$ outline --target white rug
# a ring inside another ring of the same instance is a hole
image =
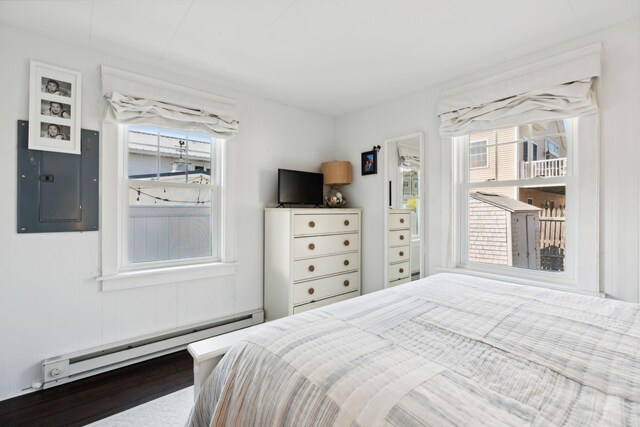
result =
[[[150,426],[177,426],[182,427],[185,425],[191,409],[193,405],[193,386],[143,404],[88,425],[92,427],[99,427]]]

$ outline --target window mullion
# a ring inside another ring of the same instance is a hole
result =
[[[188,134],[185,139],[185,161],[184,159],[185,165],[185,183],[189,183],[189,140]]]
[[[499,179],[498,174],[498,132],[496,129],[494,132],[494,158],[495,156],[494,163],[494,176],[496,181]]]
[[[156,187],[176,188],[193,189],[213,189],[215,186],[215,184],[199,184],[195,183],[173,182],[168,182],[147,180],[129,179],[128,182],[133,185],[139,186]]]

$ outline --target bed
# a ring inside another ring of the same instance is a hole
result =
[[[190,426],[441,426],[446,425],[533,426],[640,425],[640,305],[539,288],[516,285],[458,274],[445,273],[264,324],[232,347],[203,386],[189,420]]]

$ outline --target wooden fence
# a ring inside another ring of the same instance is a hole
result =
[[[565,255],[565,207],[558,208],[544,208],[540,214],[540,241],[541,269],[551,271],[565,271],[564,263]]]

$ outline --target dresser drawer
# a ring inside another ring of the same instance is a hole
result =
[[[294,284],[293,289],[293,304],[296,305],[316,301],[335,295],[356,290],[358,287],[358,272],[351,273],[298,283]]]
[[[295,215],[294,220],[294,236],[334,233],[353,232],[358,231],[359,227],[358,218],[358,214],[303,214]]]
[[[408,283],[411,281],[409,277],[404,277],[406,278],[399,279],[392,282],[389,282],[388,286],[396,286],[401,284]]]
[[[304,237],[299,237],[294,239],[294,258],[297,259],[317,256],[321,256],[350,251],[357,251],[359,248],[359,233],[346,234]]]
[[[393,281],[409,277],[410,275],[410,265],[409,261],[408,262],[389,265],[388,270],[388,279],[390,282]]]
[[[411,230],[396,230],[394,231],[389,231],[389,239],[388,243],[390,247],[396,246],[400,246],[409,245],[411,241]]]
[[[389,263],[394,263],[402,261],[408,261],[410,254],[410,245],[405,246],[391,247],[388,251]]]
[[[389,224],[389,229],[409,229],[411,226],[411,214],[409,213],[397,214],[391,213],[388,218]]]
[[[329,256],[325,257],[294,261],[294,275],[293,280],[296,281],[318,277],[327,275],[355,270],[359,269],[358,260],[358,253],[345,253],[347,254]]]
[[[342,301],[359,296],[359,292],[355,291],[344,294],[314,302],[293,307],[293,314],[301,313],[306,311],[324,306]]]

